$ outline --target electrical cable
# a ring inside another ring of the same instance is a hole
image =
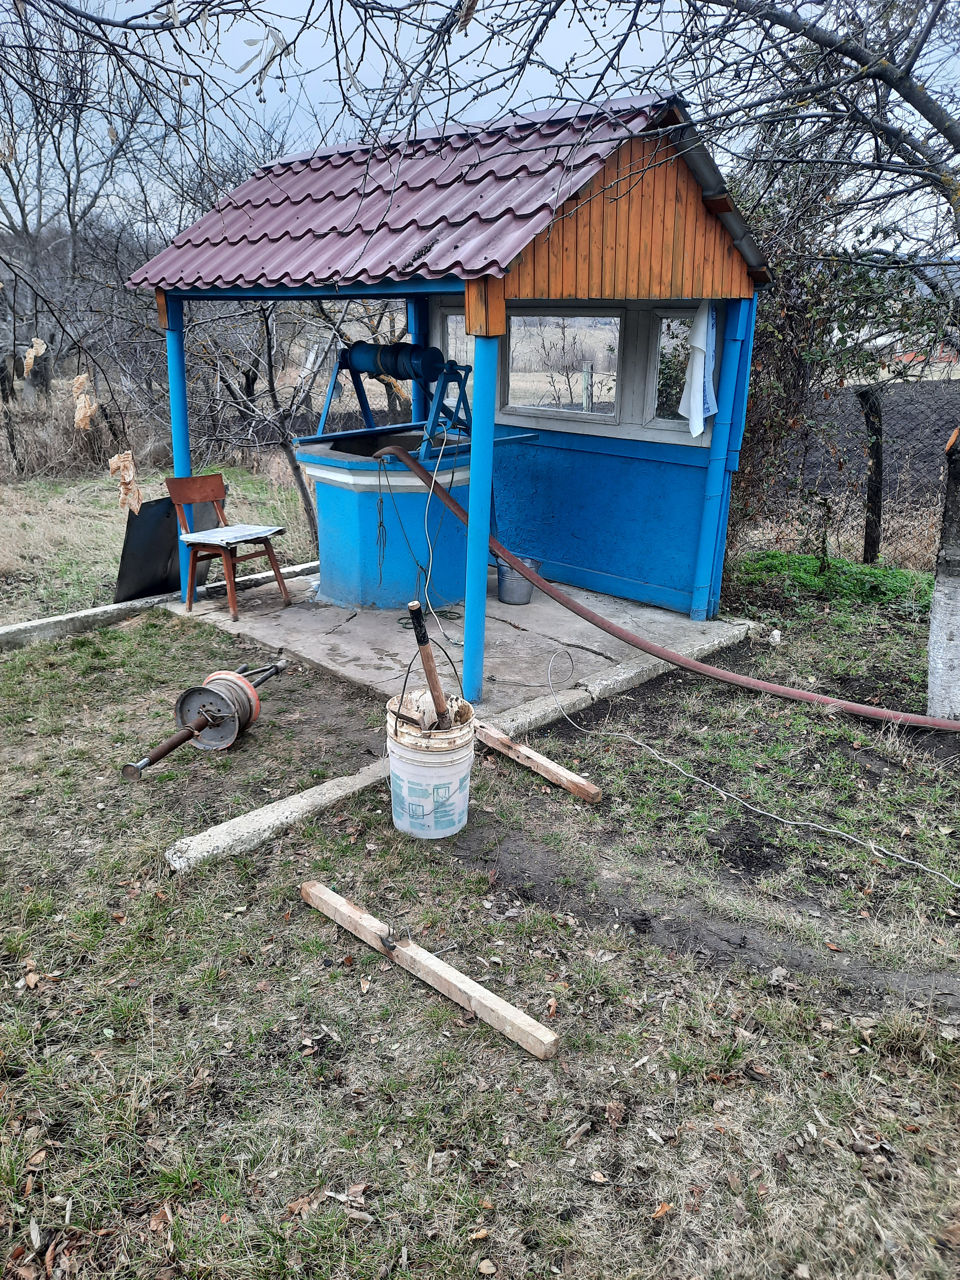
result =
[[[568,650],[560,648],[555,651],[548,662],[547,681],[558,711],[573,728],[583,735],[623,739],[641,748],[663,765],[667,766],[691,781],[714,792],[727,801],[732,801],[761,817],[786,826],[811,830],[838,838],[866,849],[876,856],[881,856],[915,868],[929,875],[941,879],[960,892],[960,883],[944,873],[918,861],[892,851],[872,841],[868,841],[838,828],[803,819],[792,819],[762,808],[694,773],[665,755],[649,743],[620,730],[592,729],[576,724],[560,703],[553,680],[553,665],[558,656],[562,653],[571,664],[571,675],[576,666]]]

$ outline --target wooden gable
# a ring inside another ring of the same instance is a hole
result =
[[[591,183],[561,206],[550,226],[517,256],[504,280],[505,300],[549,299],[656,300],[715,298],[722,299],[752,298],[755,288],[744,260],[719,218],[706,207],[700,186],[672,143],[662,138],[635,138],[621,146]]]

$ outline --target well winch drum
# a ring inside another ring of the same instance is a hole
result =
[[[185,729],[202,714],[210,722],[193,738],[193,745],[206,750],[221,750],[231,746],[242,733],[260,716],[260,698],[254,685],[237,671],[219,671],[211,674],[204,680],[203,685],[189,688],[178,697],[175,709],[177,729]]]

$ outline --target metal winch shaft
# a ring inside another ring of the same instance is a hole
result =
[[[224,750],[231,746],[260,715],[259,687],[286,668],[286,660],[281,661],[252,671],[246,665],[234,671],[218,671],[210,674],[201,685],[188,688],[177,699],[175,714],[178,731],[146,754],[141,760],[124,765],[121,771],[124,778],[138,781],[146,769],[189,741],[202,750]]]

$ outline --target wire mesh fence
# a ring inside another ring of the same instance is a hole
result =
[[[871,432],[864,415],[863,386],[848,386],[810,401],[762,479],[753,478],[755,517],[738,523],[732,540],[738,550],[776,547],[783,550],[823,552],[859,561],[863,552]],[[931,570],[935,562],[945,479],[945,446],[954,429],[960,426],[960,377],[947,376],[913,381],[888,381],[878,385],[882,451],[882,512],[880,554],[885,562],[912,569]]]

